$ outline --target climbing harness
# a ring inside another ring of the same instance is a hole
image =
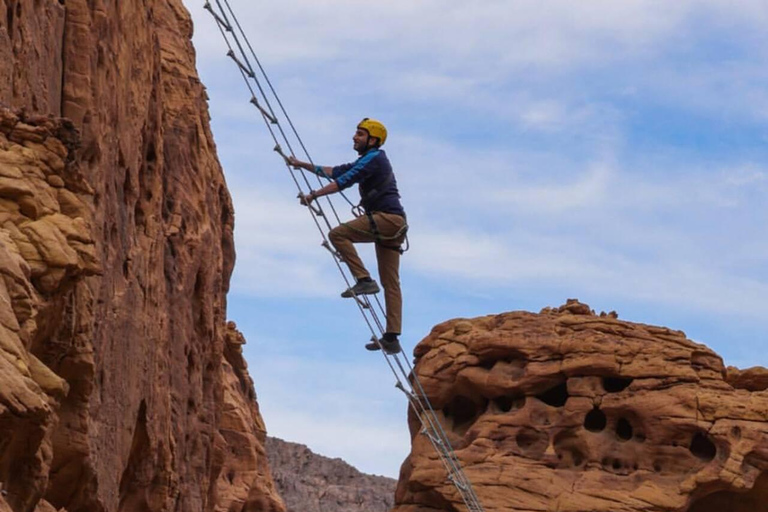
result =
[[[351,210],[353,216],[358,217],[365,215],[368,219],[370,228],[370,234],[372,234],[377,245],[387,250],[393,250],[399,252],[402,256],[409,248],[409,243],[407,237],[408,227],[407,220],[404,215],[405,224],[394,235],[388,236],[383,236],[380,232],[373,216],[374,212],[370,211],[364,207],[364,202],[370,204],[378,199],[386,192],[386,188],[394,181],[394,173],[390,171],[382,182],[378,185],[376,189],[370,191],[363,199],[362,195],[360,202],[355,206]],[[403,238],[406,243],[406,248],[402,249],[402,242],[395,246],[385,243],[400,239]],[[359,126],[372,121],[366,118]],[[347,224],[347,228],[357,231],[361,231]],[[386,131],[384,131],[383,138],[386,139]],[[374,127],[369,127],[365,129],[374,129]]]
[[[282,117],[288,125],[293,138],[310,164],[314,164],[305,146],[232,9],[229,0],[206,0],[204,7],[213,17],[228,48],[227,54],[237,66],[251,94],[250,103],[256,107],[275,143],[274,151],[281,156],[299,192],[299,197],[312,190],[306,172],[296,173],[290,164],[289,156],[283,149],[281,141],[291,157],[296,155],[289,135],[283,128]],[[447,478],[455,487],[468,512],[485,512],[452,447],[447,435],[434,410],[409,360],[402,351],[395,354],[388,354],[381,341],[384,331],[381,319],[385,317],[384,309],[376,294],[371,302],[370,295],[353,295],[356,305],[371,333],[371,342],[378,346],[395,378],[395,387],[404,393],[421,424],[420,433],[426,437],[436,451],[447,473]],[[338,269],[348,288],[352,288],[352,279],[345,270],[341,256],[330,244],[326,233],[334,227],[318,200],[316,207],[311,202],[307,208],[322,238],[321,246],[331,254]],[[337,225],[342,224],[329,196],[325,196],[328,207],[332,213]],[[406,225],[402,233],[398,232],[397,237],[404,235],[407,243]],[[341,193],[342,197],[354,210],[355,206]],[[370,215],[374,233],[379,233]],[[277,113],[273,107],[273,100],[279,109]],[[255,62],[258,72],[252,66],[251,61]],[[316,176],[318,183],[322,184],[320,176]],[[377,239],[385,239],[378,234]]]

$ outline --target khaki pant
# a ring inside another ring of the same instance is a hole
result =
[[[395,214],[374,212],[373,217],[381,237],[385,239],[376,244],[376,254],[381,285],[384,289],[387,320],[386,332],[401,334],[402,308],[402,298],[399,277],[399,266],[400,254],[397,248],[403,243],[405,232],[393,239],[402,229],[405,225],[405,218]],[[331,242],[348,266],[355,279],[365,278],[370,276],[352,243],[370,243],[376,241],[367,215],[362,215],[351,221],[340,225],[330,231],[329,238]]]

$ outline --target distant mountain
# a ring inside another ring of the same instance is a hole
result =
[[[386,477],[364,474],[339,458],[329,458],[316,454],[304,445],[284,441],[277,438],[267,437],[266,447],[274,482],[287,507],[287,512],[387,512],[394,506],[394,493],[397,481]]]

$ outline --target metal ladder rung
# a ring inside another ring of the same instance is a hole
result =
[[[232,34],[233,30],[230,24],[217,13],[213,9],[209,1],[204,4],[204,9],[208,10],[215,20],[229,32]]]
[[[249,102],[254,105],[272,124],[278,124],[277,119],[258,102],[258,100],[254,95]]]
[[[246,67],[237,57],[234,53],[234,51],[230,49],[227,53],[227,56],[231,58],[241,69],[243,72],[251,78],[255,78],[255,74],[250,67]]]
[[[413,392],[409,391],[403,386],[402,382],[398,381],[395,386],[397,388],[402,391],[411,402],[415,402],[417,401],[417,397],[416,396]]]
[[[358,296],[354,295],[352,296],[362,309],[370,309],[370,305],[368,302],[361,299]]]
[[[324,240],[321,244],[322,248],[323,247],[331,253],[337,260],[342,261],[343,261],[343,258],[342,258],[340,253],[332,248],[327,240]]]
[[[454,485],[460,490],[462,491],[466,491],[467,487],[465,483],[456,478],[457,477],[453,474],[449,474],[448,478],[452,483]]]

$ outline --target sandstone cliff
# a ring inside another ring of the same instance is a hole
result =
[[[721,358],[705,346],[689,341],[681,331],[621,321],[612,314],[595,315],[586,305],[571,300],[567,305],[537,314],[518,312],[465,320],[454,320],[439,325],[416,347],[417,372],[487,512],[540,511],[577,512],[768,512],[768,372],[761,367],[742,372],[724,367]],[[454,488],[446,482],[444,471],[428,441],[418,433],[418,419],[411,414],[412,451],[402,468],[394,512],[464,511]]]
[[[0,510],[134,511],[284,510],[271,479],[263,446],[265,433],[240,349],[243,339],[226,320],[226,294],[234,261],[232,207],[210,131],[204,90],[195,72],[191,21],[180,0],[109,1],[101,0],[0,0],[0,213]]]
[[[385,477],[364,474],[340,459],[333,459],[316,454],[303,445],[284,441],[280,439],[268,437],[266,446],[271,468],[278,491],[285,501],[287,512],[388,512],[393,505],[396,481]]]

